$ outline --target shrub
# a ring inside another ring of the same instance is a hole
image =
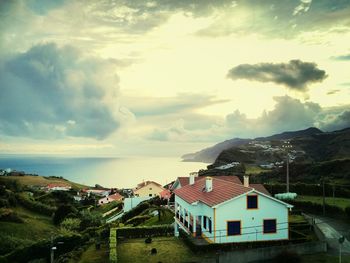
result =
[[[54,224],[58,225],[59,224],[70,214],[70,215],[74,215],[77,211],[73,206],[69,205],[61,205],[55,212],[53,218],[53,220]]]
[[[127,221],[126,220],[126,224],[130,224],[137,225],[141,224],[147,220],[148,219],[152,217],[148,215],[139,215],[141,216],[136,216],[132,218]]]
[[[81,214],[81,220],[80,229],[82,230],[91,227],[97,227],[101,226],[102,222],[102,218],[101,214],[88,211],[83,211]]]
[[[345,209],[346,216],[347,215],[350,219],[350,206],[347,206]]]
[[[24,222],[12,209],[4,208],[0,208],[0,221],[5,221],[18,223],[22,223]]]
[[[61,223],[60,225],[61,227],[71,231],[75,231],[79,230],[80,226],[81,220],[77,218],[65,218]]]
[[[147,202],[143,202],[131,210],[123,214],[123,216],[121,218],[121,222],[125,223],[128,220],[138,215],[150,207],[150,204]]]
[[[55,207],[51,207],[49,206],[33,200],[28,197],[18,194],[16,194],[16,198],[19,203],[30,210],[35,211],[35,212],[50,216],[54,213],[56,209]]]

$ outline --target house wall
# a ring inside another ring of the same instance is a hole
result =
[[[285,205],[270,199],[258,193],[258,209],[247,209],[247,202],[246,195],[220,205],[216,208],[216,243],[244,242],[255,241],[278,240],[288,239],[288,209]],[[241,235],[233,236],[227,236],[227,221],[241,221]],[[263,233],[263,219],[276,219],[276,226],[277,230],[276,233]]]
[[[124,202],[123,200],[124,205],[123,208],[124,212],[128,212],[129,211],[135,207],[142,202],[150,199],[152,197],[133,197],[131,198],[124,198]]]
[[[184,216],[185,209],[190,215],[197,219],[198,216],[201,216],[201,223],[200,221],[202,232],[209,241],[212,242],[214,241],[214,210],[210,207],[203,203],[199,202],[195,205],[188,204],[188,203],[179,197],[175,195],[175,214],[177,210],[177,207],[180,207],[180,213]],[[209,230],[208,223],[207,225],[207,229],[203,229],[203,216],[205,216],[211,219],[212,223],[212,230],[211,234],[208,230]],[[177,227],[175,227],[175,235],[177,235]],[[179,224],[178,221],[177,224]]]
[[[151,183],[141,188],[134,191],[134,195],[138,195],[140,197],[149,197],[150,193],[151,194],[153,198],[154,197],[164,190],[163,188],[153,183]]]

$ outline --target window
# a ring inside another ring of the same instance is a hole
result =
[[[241,221],[228,221],[227,224],[227,235],[230,236],[241,235]]]
[[[152,197],[152,194],[149,194],[149,197]]]
[[[210,218],[208,218],[208,221],[209,233],[212,233],[212,223]]]
[[[208,217],[204,216],[203,217],[203,228],[206,229],[207,229],[207,222],[206,218]]]
[[[263,222],[263,233],[275,233],[277,232],[276,225],[276,219],[265,219]]]
[[[152,188],[149,188],[149,190],[152,190]]]
[[[256,195],[250,195],[248,196],[247,197],[247,209],[257,209],[258,207],[258,196]]]

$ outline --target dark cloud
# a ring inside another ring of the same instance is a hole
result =
[[[26,52],[15,56],[0,64],[0,87],[1,91],[0,102],[0,133],[12,136],[25,136],[40,138],[51,138],[68,136],[83,137],[90,137],[100,139],[104,138],[117,129],[119,125],[118,117],[114,115],[115,100],[118,93],[118,78],[115,74],[115,62],[111,60],[106,60],[91,58],[84,58],[74,49],[70,47],[59,48],[53,44],[36,45]]]
[[[350,60],[350,54],[346,54],[348,55],[344,55],[333,57],[333,59],[342,61],[346,61]]]
[[[316,82],[320,82],[324,80],[327,76],[325,71],[318,69],[316,63],[307,62],[303,62],[300,60],[292,60],[287,63],[261,63],[252,65],[250,64],[242,64],[235,67],[230,70],[227,75],[230,78],[234,80],[239,79],[244,79],[257,81],[264,82],[273,82],[278,84],[282,84],[291,89],[302,91],[306,91],[309,84]]]
[[[340,130],[346,128],[350,128],[350,110],[349,108],[338,114],[330,115],[326,116],[320,125],[322,130],[327,131],[331,131]]]
[[[327,95],[332,95],[337,93],[341,91],[338,89],[334,89],[336,90],[332,90],[328,92],[327,91]]]

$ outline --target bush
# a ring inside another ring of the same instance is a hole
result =
[[[323,213],[323,206],[324,205],[310,202],[305,202],[293,200],[287,202],[295,206],[296,209],[298,209],[309,212],[317,214],[319,214]],[[345,216],[346,214],[346,212],[342,209],[339,207],[326,204],[325,206],[325,210],[327,215],[336,215]]]
[[[347,206],[345,209],[346,216],[347,215],[350,219],[350,206]]]
[[[81,220],[77,218],[65,218],[61,223],[60,225],[61,227],[71,231],[75,231],[79,230],[80,226]]]
[[[16,198],[18,202],[26,208],[35,212],[50,216],[54,213],[56,209],[55,207],[51,207],[49,206],[33,200],[28,197],[18,194],[16,194]]]
[[[134,217],[138,215],[150,207],[150,204],[147,202],[143,202],[131,210],[123,214],[123,216],[121,218],[121,222],[125,223],[125,222]]]
[[[76,214],[77,210],[73,206],[69,205],[61,205],[55,212],[53,218],[53,223],[56,225],[60,224],[68,215],[73,216]]]
[[[129,224],[138,225],[143,223],[150,218],[152,217],[148,215],[139,215],[141,216],[136,216],[132,218],[127,221],[126,220],[126,224]]]
[[[12,209],[4,208],[0,208],[0,221],[5,221],[18,223],[22,223],[24,222]]]
[[[81,220],[80,229],[83,230],[90,227],[98,227],[102,225],[102,218],[101,214],[88,211],[83,211],[81,215]]]
[[[117,235],[116,228],[111,228],[110,230],[109,247],[109,262],[117,263]]]

